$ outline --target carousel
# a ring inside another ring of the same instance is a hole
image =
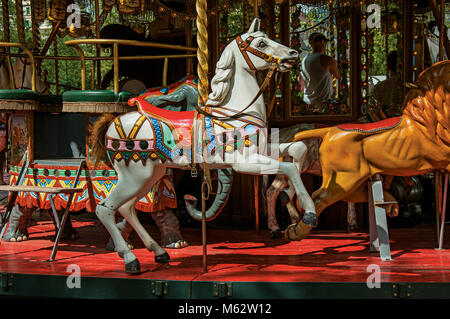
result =
[[[2,169],[0,224],[0,296],[31,297],[168,299],[317,298],[450,298],[450,254],[446,248],[448,176],[450,169],[450,73],[448,27],[450,4],[443,0],[244,0],[96,0],[2,1],[2,41],[0,45],[0,157]]]

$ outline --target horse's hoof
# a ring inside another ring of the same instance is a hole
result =
[[[155,262],[160,263],[168,263],[170,261],[170,257],[168,253],[166,251],[164,254],[157,256],[155,254]]]
[[[110,239],[106,245],[106,250],[114,252],[112,251],[115,251],[115,247],[114,242]]]
[[[136,259],[130,262],[125,264],[125,269],[126,273],[131,274],[135,274],[140,272],[140,265],[138,259]]]
[[[112,239],[110,239],[107,244],[106,246],[106,250],[114,252],[115,250],[116,252],[115,245]],[[127,247],[131,250],[133,250],[134,247],[133,246],[131,243],[132,242],[127,242]]]
[[[347,231],[349,233],[351,233],[358,232],[359,228],[356,224],[350,224],[349,226],[348,224]]]
[[[163,247],[166,247],[164,248],[176,249],[180,249],[188,246],[188,244],[187,242],[183,240],[179,240],[179,241],[171,243]]]
[[[284,233],[284,235],[285,239],[292,241],[299,241],[307,237],[312,228],[312,227],[306,224],[302,221],[298,222],[300,223],[293,224],[289,226],[288,227]]]
[[[282,233],[280,229],[275,229],[277,230],[271,230],[271,239],[278,239],[282,238]]]

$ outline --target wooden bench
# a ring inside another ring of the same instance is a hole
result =
[[[47,187],[24,185],[19,185],[22,183],[28,167],[28,163],[24,164],[21,172],[19,176],[17,185],[0,185],[0,191],[6,191],[11,192],[11,196],[10,196],[4,218],[5,222],[0,233],[0,245],[9,221],[11,212],[15,204],[16,199],[19,192],[26,192],[43,193],[52,194],[49,197],[53,214],[57,228],[56,231],[57,232],[51,255],[49,261],[54,261],[57,251],[57,247],[63,231],[75,193],[83,193],[83,188],[76,188],[82,169],[87,169],[86,161],[82,161],[79,166],[74,183],[72,188],[56,187]],[[53,199],[54,196],[61,193],[65,194],[69,194],[69,198],[61,222],[59,220],[55,207]]]

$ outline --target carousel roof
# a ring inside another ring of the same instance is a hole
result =
[[[359,6],[363,4],[370,4],[375,2],[379,2],[380,4],[384,4],[385,0],[375,0],[377,1],[371,0],[292,0],[293,3],[297,3],[306,5],[319,6],[323,6],[331,4],[341,6]],[[414,0],[414,4],[415,3],[421,8],[429,8],[429,0]],[[287,0],[278,0],[277,3],[282,3]],[[437,3],[440,4],[442,0],[436,0]],[[450,3],[450,0],[443,0],[447,3]],[[389,0],[389,2],[393,2],[396,0]]]

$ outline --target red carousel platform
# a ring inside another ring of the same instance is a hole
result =
[[[105,250],[108,234],[98,220],[73,217],[73,225],[79,233],[80,239],[61,242],[55,262],[48,262],[53,243],[54,229],[52,221],[40,221],[30,228],[30,240],[16,243],[2,242],[0,246],[0,296],[28,296],[78,298],[184,298],[340,298],[450,298],[450,250],[436,250],[435,225],[390,230],[390,238],[393,261],[382,262],[378,254],[369,252],[369,236],[365,233],[325,232],[313,231],[308,238],[300,242],[288,242],[284,240],[271,240],[267,231],[237,231],[208,229],[208,273],[202,273],[202,258],[201,229],[181,229],[190,246],[179,250],[167,249],[172,259],[168,265],[155,264],[153,253],[146,251],[134,233],[131,239],[135,247],[134,252],[139,259],[143,273],[132,276],[125,274],[123,260],[115,253]],[[72,273],[70,265],[79,265],[81,273],[80,288],[67,288],[67,279]],[[374,271],[368,265],[379,265],[381,284],[378,288],[368,288],[367,279]],[[149,226],[149,233],[159,240],[159,230]],[[445,247],[450,245],[447,239]]]

